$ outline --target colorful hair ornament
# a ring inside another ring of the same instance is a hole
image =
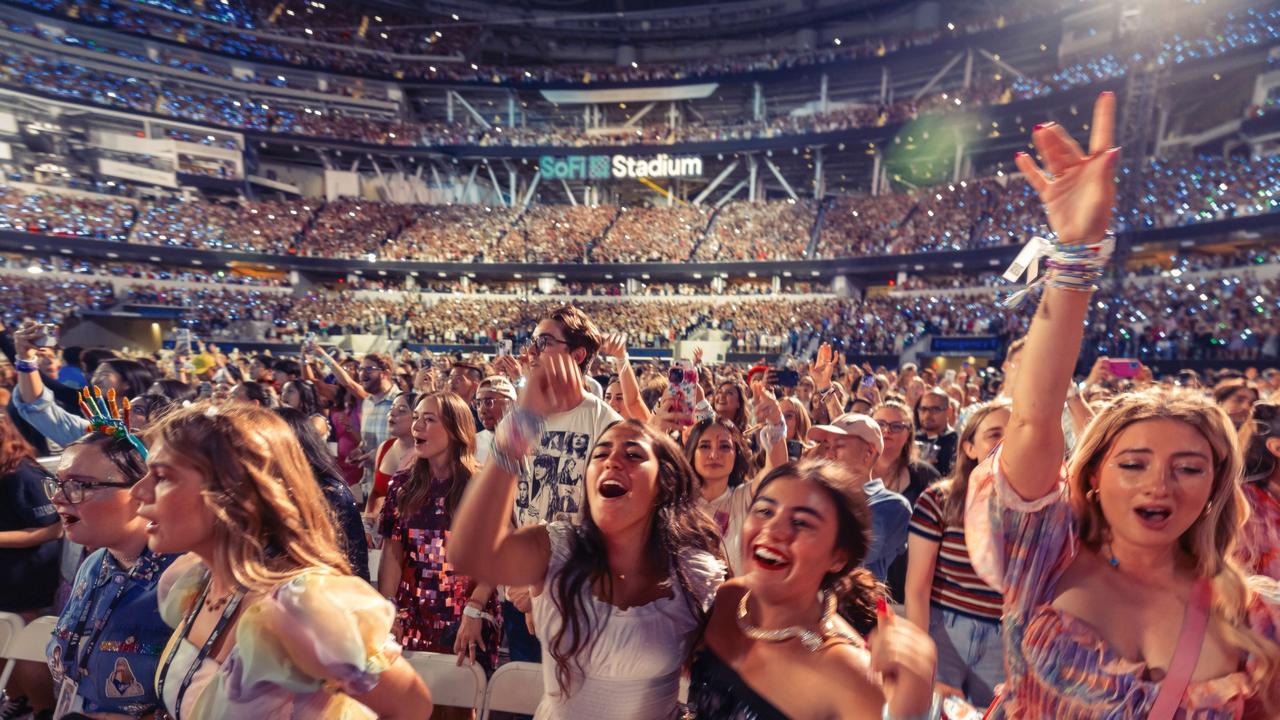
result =
[[[123,400],[123,414],[117,403],[115,391],[109,390],[105,399],[100,389],[95,385],[91,390],[87,387],[82,389],[79,400],[80,409],[89,422],[87,433],[97,432],[109,436],[129,440],[145,461],[148,456],[148,451],[140,439],[130,432],[128,425],[131,418],[131,404],[126,396]]]

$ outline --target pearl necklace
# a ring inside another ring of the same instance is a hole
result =
[[[737,615],[737,626],[748,638],[768,642],[783,642],[797,637],[804,647],[811,652],[816,652],[822,645],[828,636],[833,635],[843,636],[834,622],[834,596],[828,594],[828,600],[824,604],[824,612],[820,625],[820,630],[816,632],[801,626],[791,626],[786,628],[766,630],[753,626],[748,619],[747,604],[751,593],[748,589],[743,595],[739,603]]]

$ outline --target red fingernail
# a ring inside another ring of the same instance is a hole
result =
[[[1109,91],[1105,91],[1101,92],[1099,97],[1114,97],[1114,93],[1115,92],[1107,90]]]
[[[885,597],[883,595],[876,597],[876,611],[878,616],[882,617],[886,617],[888,613],[888,606]]]
[[[1053,123],[1040,123],[1035,125],[1032,132],[1037,132],[1047,127]]]
[[[1015,158],[1027,156],[1027,153],[1024,151],[1019,151],[1015,153]]]

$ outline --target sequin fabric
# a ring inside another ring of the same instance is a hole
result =
[[[385,538],[399,541],[404,549],[404,563],[394,600],[402,633],[400,641],[405,650],[453,653],[453,645],[462,617],[462,612],[475,586],[470,578],[456,573],[446,556],[451,518],[445,506],[446,482],[433,481],[427,499],[419,510],[406,514],[400,510],[401,490],[412,480],[410,471],[401,471],[392,478],[380,519],[380,531]],[[477,650],[477,661],[491,671],[496,665],[498,640],[495,626],[486,620],[483,635],[486,651]],[[495,593],[487,602],[484,611],[494,618],[501,617]]]

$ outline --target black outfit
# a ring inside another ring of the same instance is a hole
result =
[[[920,458],[934,467],[943,478],[949,476],[955,464],[958,444],[958,433],[949,429],[935,438],[929,438],[924,430],[917,432],[916,439]]]
[[[354,498],[348,486],[341,478],[331,477],[316,473],[323,493],[334,515],[335,523],[342,549],[346,555],[353,574],[367,581],[370,580],[367,545],[363,520]]]
[[[51,606],[58,587],[62,538],[57,538],[32,547],[0,549],[0,611],[13,612],[40,610]],[[11,531],[46,527],[59,523],[59,518],[43,487],[43,479],[47,476],[35,461],[23,459],[11,474],[0,477],[0,531]]]
[[[697,720],[787,720],[787,716],[752,689],[733,669],[726,664],[709,648],[704,648],[696,652],[692,666],[687,708]]]
[[[909,484],[900,493],[906,498],[913,508],[922,492],[930,486],[939,481],[942,477],[934,467],[926,462],[912,461],[908,466]],[[886,580],[894,601],[901,604],[905,601],[905,579],[908,562],[908,553],[904,552],[897,557],[889,567]]]

